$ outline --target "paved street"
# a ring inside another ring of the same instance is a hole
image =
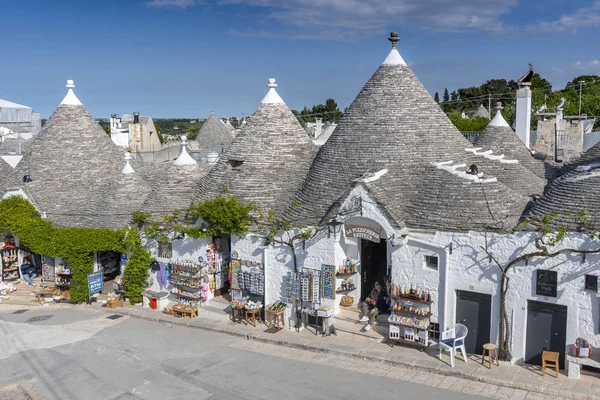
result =
[[[424,399],[479,399],[483,397],[468,394],[483,391],[476,383],[456,378],[426,374],[378,363],[315,353],[252,341],[161,323],[143,321],[127,317],[111,320],[106,312],[83,307],[59,309],[33,309],[20,314],[0,313],[0,388],[5,388],[5,394],[18,393],[11,385],[20,384],[34,393],[36,388],[39,394],[30,397],[45,399],[272,399],[370,399],[415,398]]]

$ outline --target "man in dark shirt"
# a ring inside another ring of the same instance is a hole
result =
[[[25,279],[30,286],[35,286],[34,282],[33,284],[33,279],[37,276],[34,271],[35,268],[31,263],[29,256],[25,256],[23,259],[23,263],[20,267],[23,278]]]
[[[360,322],[368,322],[364,329],[368,332],[376,321],[378,314],[385,312],[387,307],[386,302],[387,294],[379,282],[375,282],[374,288],[366,300],[358,304],[358,307],[360,311]]]

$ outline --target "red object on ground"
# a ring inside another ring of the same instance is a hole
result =
[[[155,298],[150,298],[149,301],[150,308],[155,309],[157,309],[157,299]]]

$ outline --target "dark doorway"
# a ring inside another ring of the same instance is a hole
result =
[[[533,301],[529,300],[528,305],[527,330],[526,342],[525,361],[530,364],[541,365],[541,355],[544,350],[559,352],[559,363],[560,369],[564,369],[565,361],[566,336],[567,320],[567,307],[548,303]]]
[[[483,349],[483,345],[490,342],[491,306],[491,295],[467,291],[463,291],[457,290],[456,322],[465,325],[468,329],[468,334],[465,340],[465,346],[467,353],[474,354],[482,354]]]
[[[383,286],[383,277],[387,275],[387,242],[385,239],[381,239],[379,243],[372,242],[361,238],[361,299],[365,299],[369,295],[373,288],[376,281],[379,281]]]
[[[97,256],[98,270],[103,272],[103,278],[105,282],[113,280],[120,274],[121,262],[121,254],[117,252],[111,251],[104,251],[102,252],[97,252]]]

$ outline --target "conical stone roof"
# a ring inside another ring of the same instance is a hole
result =
[[[243,126],[229,147],[202,182],[197,193],[200,201],[216,197],[225,190],[228,195],[236,196],[243,203],[254,202],[262,211],[265,216],[271,209],[277,217],[281,216],[285,208],[290,205],[294,195],[300,187],[315,154],[315,148],[303,128],[275,90],[277,85],[274,79],[269,79],[269,91],[252,115]]]
[[[490,114],[486,108],[482,105],[480,105],[473,115],[473,118],[480,117],[490,118]]]
[[[542,197],[536,201],[527,216],[533,220],[557,213],[550,223],[551,228],[565,227],[568,231],[578,231],[585,228],[596,231],[600,230],[600,162],[596,163],[583,164],[570,172],[555,179]],[[586,224],[578,217],[580,212],[586,210]],[[534,226],[541,225],[534,222]]]
[[[123,153],[89,113],[73,92],[74,83],[68,80],[68,93],[48,120],[39,134],[33,138],[16,168],[12,184],[16,186],[23,186],[22,177],[28,174],[33,182],[28,183],[28,192],[33,197],[32,202],[45,212],[49,220],[61,226],[90,226],[84,215],[90,202],[98,195],[102,187],[121,172],[122,167]]]
[[[213,112],[201,127],[197,135],[196,140],[199,144],[200,148],[205,149],[215,149],[220,151],[222,147],[227,147],[232,141],[234,136],[232,131],[218,118],[217,118]]]
[[[472,146],[450,121],[406,64],[396,49],[397,33],[390,37],[394,47],[383,63],[362,89],[345,113],[329,140],[320,148],[297,199],[301,206],[289,218],[296,217],[302,225],[322,224],[335,215],[336,209],[354,182],[366,174],[388,169],[389,173],[370,185],[379,189],[378,201],[390,215],[394,215],[396,226],[402,226],[407,217],[407,202],[413,202],[414,207],[411,212],[426,203],[419,198],[427,194],[417,192],[417,185],[444,183],[436,178],[440,173],[426,174],[432,162],[463,162],[470,157],[465,149]],[[522,202],[516,201],[498,205],[505,208],[498,215],[522,214]],[[501,183],[497,188],[499,198],[517,195]],[[461,182],[462,178],[443,170],[441,176],[450,181]],[[452,202],[453,197],[437,199],[437,203]],[[470,221],[473,227],[481,226],[480,221]],[[469,229],[469,224],[464,224],[460,229]],[[484,196],[474,190],[473,195]],[[423,206],[424,211],[430,208]]]
[[[554,174],[554,168],[540,160],[534,158],[529,150],[510,127],[501,114],[500,108],[498,105],[495,117],[474,141],[473,146],[480,147],[486,150],[491,150],[498,154],[503,154],[508,157],[516,159],[523,165],[539,177],[543,179],[551,179]]]

